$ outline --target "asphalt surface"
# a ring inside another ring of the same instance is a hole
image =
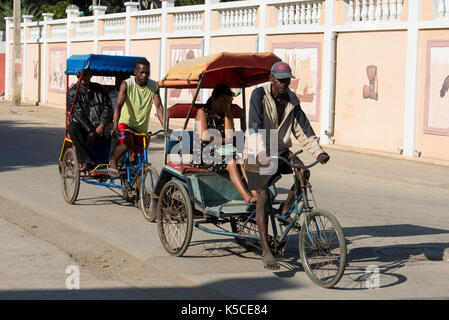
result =
[[[194,229],[191,245],[183,258],[170,257],[161,245],[155,224],[146,222],[138,209],[125,202],[119,195],[104,188],[82,184],[78,200],[75,205],[69,205],[62,199],[57,161],[64,136],[64,115],[62,109],[40,106],[24,106],[13,109],[5,103],[0,103],[0,128],[2,156],[0,160],[0,206],[1,254],[7,258],[0,261],[0,299],[99,299],[319,299],[448,299],[449,280],[447,276],[449,239],[449,166],[435,164],[441,162],[420,160],[409,161],[364,150],[355,152],[334,146],[325,147],[331,156],[330,163],[313,167],[311,180],[318,207],[335,213],[343,229],[348,245],[348,266],[341,280],[332,291],[315,286],[306,275],[298,258],[298,235],[290,237],[285,255],[280,258],[281,268],[278,272],[265,271],[259,254],[242,249],[233,239],[209,234]],[[66,290],[66,267],[73,264],[80,268],[80,290]],[[153,138],[149,150],[152,164],[159,172],[162,166],[162,139]],[[380,274],[379,289],[367,289],[370,266],[375,266]],[[285,198],[290,180],[284,178],[277,187],[281,198]],[[153,121],[151,127],[157,130],[161,126]],[[312,159],[305,155],[305,163]]]

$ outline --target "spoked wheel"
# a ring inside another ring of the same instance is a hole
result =
[[[62,191],[65,201],[72,205],[76,200],[79,192],[80,182],[80,173],[79,164],[77,159],[76,154],[73,148],[69,148],[64,153],[61,165],[61,175]]]
[[[187,249],[191,239],[193,227],[193,217],[192,206],[188,192],[182,184],[173,180],[167,183],[163,188],[160,194],[157,205],[157,222],[159,237],[164,247],[169,254],[175,256],[181,256]]]
[[[147,166],[144,171],[144,176],[141,183],[139,195],[140,200],[140,204],[143,216],[150,222],[154,222],[157,216],[157,212],[156,207],[157,203],[156,199],[151,199],[151,192],[154,192],[158,178],[158,174],[156,169],[150,166]]]
[[[340,225],[336,218],[330,213],[323,211],[314,211],[306,215],[301,229],[299,246],[301,261],[306,272],[313,282],[322,287],[326,288],[330,288],[337,284],[344,272],[346,265],[347,250],[344,236]]]
[[[231,218],[231,226],[232,232],[241,234],[243,236],[259,236],[258,228],[255,219],[250,219],[246,221],[248,219],[242,218]],[[246,238],[240,237],[235,237],[237,243],[249,251],[257,249],[262,250],[262,246],[260,240]]]

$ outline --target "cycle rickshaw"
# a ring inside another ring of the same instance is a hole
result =
[[[73,109],[76,97],[71,106],[66,106],[66,132],[59,159],[59,170],[61,175],[62,191],[65,201],[70,204],[74,204],[78,196],[81,181],[94,185],[121,190],[124,198],[129,202],[139,203],[144,217],[150,220],[155,209],[155,204],[149,193],[154,190],[158,175],[157,170],[149,164],[146,150],[151,136],[159,133],[159,131],[153,134],[149,132],[141,134],[132,133],[143,136],[144,146],[144,152],[138,155],[128,151],[119,165],[119,175],[115,177],[109,175],[107,168],[109,161],[108,157],[110,148],[110,144],[100,141],[96,143],[93,147],[89,147],[89,151],[96,164],[93,169],[81,172],[79,166],[74,146],[67,132],[67,128]],[[96,54],[72,55],[67,61],[67,68],[65,72],[67,76],[67,91],[69,87],[69,75],[80,75],[80,80],[84,71],[89,68],[94,76],[112,77],[122,74],[132,75],[136,62],[143,57],[102,55]],[[112,86],[103,86],[107,89],[112,89]],[[75,85],[79,86],[79,81]]]
[[[160,239],[166,251],[173,256],[180,256],[184,254],[189,245],[194,227],[213,234],[234,237],[239,244],[249,249],[260,246],[260,239],[255,219],[255,209],[247,212],[247,206],[228,178],[227,174],[217,174],[204,169],[196,169],[188,162],[192,157],[191,151],[194,132],[186,130],[189,119],[194,117],[201,104],[196,102],[200,89],[211,89],[222,82],[232,88],[242,89],[243,109],[236,105],[230,106],[234,119],[240,119],[241,129],[245,131],[245,88],[268,81],[271,66],[280,59],[272,53],[222,53],[204,57],[182,61],[171,68],[159,83],[159,87],[168,89],[166,95],[164,116],[165,146],[165,160],[154,192],[157,199],[157,226]],[[340,280],[346,265],[346,242],[340,225],[335,217],[328,212],[313,207],[308,197],[311,190],[310,184],[303,186],[294,177],[295,198],[287,216],[276,216],[272,205],[283,203],[275,199],[277,192],[274,184],[269,188],[270,198],[267,208],[272,231],[269,237],[270,247],[274,254],[283,255],[288,235],[299,231],[299,251],[302,263],[309,277],[320,286],[328,288],[333,286]],[[167,99],[170,89],[192,89],[196,89],[191,104],[177,104],[167,109]],[[176,118],[185,119],[183,129],[177,132],[169,130],[169,121]],[[301,168],[280,157],[279,161],[285,161],[293,167]],[[315,165],[317,161],[306,167]]]

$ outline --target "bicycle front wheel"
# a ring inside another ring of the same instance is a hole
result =
[[[158,178],[158,174],[156,169],[150,166],[147,166],[144,171],[144,176],[141,182],[139,193],[140,202],[142,213],[145,219],[153,223],[156,219],[157,215],[156,207],[157,203],[156,199],[151,199],[151,192],[154,192]]]
[[[346,265],[347,251],[345,239],[340,224],[333,214],[321,210],[314,211],[306,215],[300,233],[299,246],[301,261],[307,274],[315,284],[325,288],[331,288],[340,280],[344,272]]]
[[[157,222],[159,237],[164,247],[169,254],[175,256],[182,256],[187,249],[191,239],[193,228],[193,213],[192,206],[189,194],[184,186],[179,181],[171,180],[162,188],[157,205]]]

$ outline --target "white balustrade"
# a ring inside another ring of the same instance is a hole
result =
[[[103,35],[116,35],[120,34],[124,35],[125,31],[126,18],[121,18],[104,19],[103,28]]]
[[[149,15],[147,16],[140,16],[136,17],[136,33],[139,34],[144,34],[149,33],[160,32],[160,22],[161,16],[159,15]]]
[[[65,39],[67,36],[67,27],[66,23],[62,23],[64,24],[52,24],[51,27],[51,39],[53,40],[57,39],[57,40],[61,39]]]
[[[35,41],[36,40],[40,38],[41,36],[41,27],[37,26],[39,27],[31,27],[30,30],[30,36],[31,40]]]
[[[225,9],[219,11],[220,17],[220,29],[232,29],[246,27],[254,27],[256,23],[257,13],[257,7],[251,7],[247,8]]]
[[[80,21],[76,22],[75,29],[75,37],[78,38],[84,38],[93,37],[94,35],[94,22],[93,20],[89,20],[87,21]]]
[[[175,31],[183,31],[202,30],[202,26],[203,14],[202,12],[191,12],[187,13],[180,13],[174,14],[173,26]]]
[[[348,23],[360,23],[364,24],[369,23],[389,22],[400,21],[404,2],[404,0],[345,0],[347,7],[347,13],[346,17]]]
[[[275,6],[277,13],[277,26],[279,27],[297,25],[303,24],[310,25],[315,25],[320,23],[322,10],[323,0],[315,0],[313,1],[303,1],[295,3],[289,3],[277,5]]]
[[[437,13],[437,20],[442,20],[449,19],[449,0],[438,0]]]

